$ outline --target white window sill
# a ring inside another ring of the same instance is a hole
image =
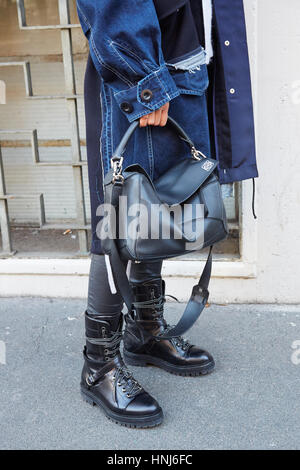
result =
[[[39,258],[8,258],[0,260],[0,276],[5,275],[39,275],[62,276],[88,276],[89,273],[90,259]],[[227,258],[223,257],[218,259],[216,254],[213,265],[212,277],[223,278],[223,277],[230,278],[256,278],[256,264],[252,263],[246,263],[237,258]],[[175,277],[196,278],[200,276],[205,262],[203,258],[198,260],[168,260],[164,262],[163,269],[163,275],[166,277]]]

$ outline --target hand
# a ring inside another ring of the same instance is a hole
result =
[[[145,127],[148,125],[160,126],[162,127],[166,125],[168,119],[169,103],[169,102],[167,103],[157,110],[140,118],[140,127]]]

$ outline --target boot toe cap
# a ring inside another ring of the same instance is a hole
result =
[[[130,402],[126,408],[126,411],[129,412],[136,414],[148,415],[157,414],[161,412],[162,414],[162,412],[161,408],[157,402],[151,395],[144,391],[138,395]]]
[[[214,360],[212,355],[210,353],[195,346],[193,346],[189,351],[189,358],[194,362],[196,362],[205,365],[214,364]]]

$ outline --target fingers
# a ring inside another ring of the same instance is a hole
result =
[[[154,124],[155,126],[159,126],[161,121],[162,109],[161,107],[160,109],[156,110],[154,114],[155,114],[154,117]]]
[[[150,114],[146,115],[145,115],[140,118],[140,127],[146,127],[148,124],[148,119],[150,115]]]
[[[162,127],[166,125],[168,119],[169,103],[167,103],[164,105],[159,109],[155,111],[140,118],[140,127],[145,127],[148,125],[160,126]]]
[[[169,107],[169,103],[166,103],[161,109],[161,115],[160,126],[163,127],[167,124],[168,116]]]
[[[155,111],[149,115],[148,121],[148,125],[155,125],[156,117],[159,111],[160,110],[157,110]]]

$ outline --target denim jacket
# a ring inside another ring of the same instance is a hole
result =
[[[166,62],[163,56],[161,45],[161,33],[156,11],[152,0],[77,0],[78,15],[84,32],[89,42],[91,58],[102,80],[101,99],[103,110],[102,156],[105,172],[109,166],[109,159],[113,150],[129,123],[171,101],[170,112],[199,145],[203,145],[203,139],[197,137],[206,125],[210,127],[210,148],[205,150],[219,160],[219,177],[222,184],[258,176],[256,163],[254,129],[250,74],[243,4],[243,0],[213,0],[214,13],[213,28],[214,57],[207,69],[203,57],[204,51],[201,47],[171,64]],[[139,129],[140,134],[135,141],[135,152],[146,147],[152,153],[156,143],[148,140],[151,130]],[[203,98],[204,94],[208,110],[209,119],[207,123],[198,119],[198,115],[203,109]],[[196,18],[202,3],[198,0],[190,0]],[[175,140],[168,134],[170,150],[176,153]],[[150,174],[154,172],[148,157],[145,154],[145,165]],[[153,129],[151,138],[159,139],[157,131]],[[160,162],[164,168],[171,160],[166,157],[168,163]]]

